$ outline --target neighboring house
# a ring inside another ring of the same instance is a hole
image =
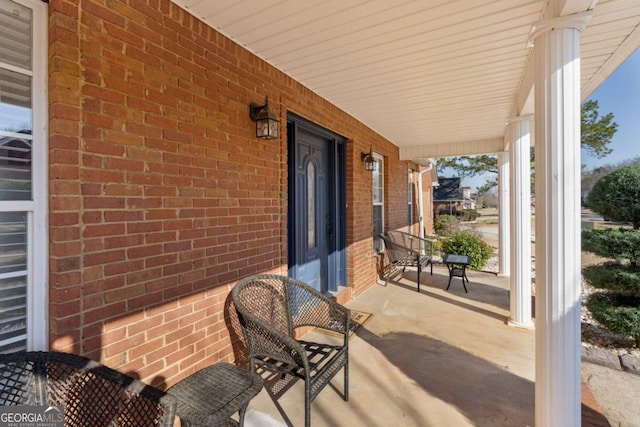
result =
[[[461,178],[438,178],[438,186],[434,190],[433,196],[434,200],[433,202],[434,206],[433,210],[436,215],[445,214],[454,214],[460,210],[475,209],[476,205],[475,200],[471,198],[470,187],[460,187]]]

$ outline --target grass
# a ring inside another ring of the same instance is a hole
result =
[[[483,224],[498,224],[499,222],[498,218],[495,217],[485,218],[480,217],[478,220],[478,223]]]

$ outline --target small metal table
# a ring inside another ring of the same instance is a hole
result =
[[[446,290],[448,290],[450,286],[453,277],[460,277],[462,280],[462,282],[465,292],[468,292],[465,282],[470,282],[466,274],[466,267],[471,264],[471,259],[469,256],[463,255],[447,254],[443,260],[449,271],[449,281]]]
[[[224,426],[242,426],[246,409],[250,400],[259,393],[263,386],[263,380],[259,375],[229,363],[219,362],[200,370],[179,382],[169,389],[168,393],[177,399],[177,409],[176,413],[182,421],[182,425],[194,427],[199,426],[215,427]],[[239,422],[234,421],[230,416],[239,411]]]

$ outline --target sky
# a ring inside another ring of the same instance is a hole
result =
[[[623,161],[640,156],[640,50],[637,50],[604,82],[595,90],[589,98],[598,101],[600,115],[604,115],[610,112],[614,114],[614,120],[618,125],[618,129],[609,145],[614,151],[603,159],[587,156],[583,149],[581,162],[589,169],[607,164],[614,165]]]
[[[588,99],[597,100],[599,105],[599,115],[605,115],[611,112],[614,116],[614,121],[618,124],[618,128],[609,146],[614,151],[606,157],[601,159],[589,155],[582,149],[581,162],[589,170],[599,166],[608,165],[615,165],[629,159],[640,157],[640,49],[634,53],[591,94]],[[462,185],[471,187],[473,191],[485,183],[488,177],[479,177],[467,178],[462,181]],[[447,176],[452,175],[445,172]]]

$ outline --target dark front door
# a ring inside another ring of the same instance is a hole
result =
[[[289,122],[289,166],[290,170],[289,251],[289,263],[290,275],[312,286],[322,292],[335,289],[339,280],[342,261],[340,256],[342,215],[340,209],[341,193],[338,189],[339,174],[343,147],[333,135],[300,119]]]

